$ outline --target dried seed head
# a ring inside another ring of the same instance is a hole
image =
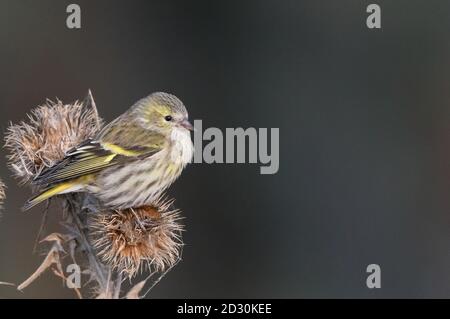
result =
[[[2,205],[5,198],[5,189],[6,187],[4,183],[0,180],[0,210],[2,207]]]
[[[79,144],[83,141],[95,135],[100,129],[103,121],[99,118],[93,98],[89,90],[87,98],[82,102],[77,101],[72,104],[64,104],[60,101],[53,102],[49,100],[43,105],[32,110],[28,117],[28,121],[23,121],[18,124],[12,124],[8,127],[5,139],[5,147],[9,151],[8,162],[10,168],[14,174],[21,182],[25,183],[31,180],[45,168],[53,165],[64,157],[65,152]]]
[[[182,245],[181,234],[183,227],[179,222],[180,218],[179,210],[170,210],[173,201],[159,201],[153,205],[111,212],[105,212],[94,216],[89,222],[90,238],[102,261],[109,265],[114,269],[125,274],[130,278],[140,272],[148,270],[152,272],[164,271],[172,266],[179,260]]]

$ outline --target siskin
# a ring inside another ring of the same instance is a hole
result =
[[[24,211],[56,195],[77,192],[87,192],[92,194],[101,201],[102,206],[117,209],[123,209],[142,206],[151,202],[160,197],[163,191],[173,183],[181,173],[184,167],[191,161],[193,154],[193,147],[189,130],[194,129],[188,120],[188,113],[183,103],[176,96],[158,91],[138,101],[127,111],[102,129],[95,138],[87,140],[67,152],[62,160],[53,166],[44,170],[32,180],[32,184],[43,188],[43,192],[28,200],[24,207]]]

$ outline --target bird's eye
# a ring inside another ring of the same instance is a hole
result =
[[[172,120],[172,116],[168,115],[166,116],[165,117],[166,122],[167,121],[171,121]]]

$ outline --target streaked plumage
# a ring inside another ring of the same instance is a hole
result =
[[[68,151],[64,159],[52,167],[45,170],[34,179],[33,184],[44,188],[43,192],[27,202],[24,209],[28,209],[53,196],[73,192],[89,192],[95,195],[105,207],[122,209],[141,206],[150,202],[158,197],[165,189],[173,183],[193,156],[193,147],[189,131],[192,127],[189,123],[186,109],[181,101],[173,95],[158,92],[138,101],[128,111],[106,126],[94,139],[85,141],[78,146]]]

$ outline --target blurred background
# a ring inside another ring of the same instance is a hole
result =
[[[371,30],[366,27],[366,6],[374,1],[351,0],[263,1],[76,1],[81,7],[81,30],[69,30],[66,26],[66,6],[74,1],[0,0],[0,127],[3,134],[9,123],[24,119],[26,113],[49,98],[69,102],[84,98],[88,89],[92,89],[100,114],[109,122],[142,97],[158,89],[174,93],[184,101],[192,119],[203,119],[203,127],[280,127],[280,171],[274,175],[260,175],[258,164],[192,164],[169,190],[185,217],[184,249],[183,260],[149,294],[149,298],[345,298],[450,297],[450,126],[450,18],[450,1],[375,1],[382,9],[382,30]],[[8,185],[7,198],[0,222],[0,281],[20,283],[37,268],[43,257],[32,252],[42,213],[40,208],[24,213],[19,210],[30,194],[29,188],[18,186],[6,167],[5,152],[1,150],[0,175]],[[0,286],[0,298],[72,298],[76,296],[48,272],[21,293],[9,286]],[[367,289],[366,284],[366,266],[373,263],[381,265],[381,289]],[[52,209],[51,220],[57,222],[60,212]]]

